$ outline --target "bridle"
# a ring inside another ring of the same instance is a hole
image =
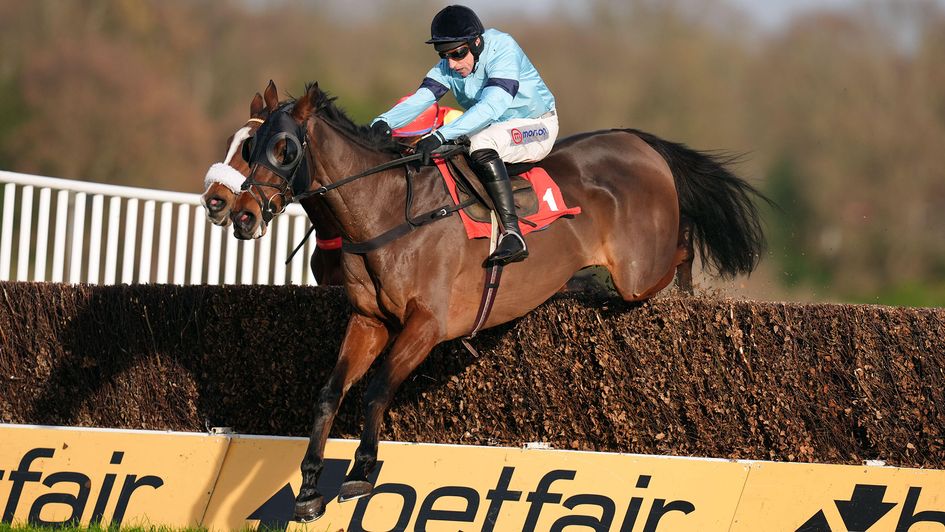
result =
[[[260,208],[264,222],[269,223],[275,215],[283,213],[290,202],[300,199],[294,194],[290,194],[293,180],[301,164],[297,164],[289,178],[281,177],[280,183],[269,183],[255,180],[254,176],[260,165],[256,164],[252,168],[251,172],[241,186],[241,190],[247,190]],[[277,212],[274,208],[274,199],[281,196],[283,206]],[[263,188],[273,188],[276,192],[269,196],[264,195]],[[304,150],[307,146],[307,137],[300,146]]]
[[[244,144],[242,156],[251,166],[251,171],[241,186],[242,190],[248,191],[259,207],[264,222],[268,224],[276,214],[283,212],[292,199],[296,201],[300,191],[308,188],[307,168],[303,172],[306,182],[304,186],[296,180],[303,165],[309,164],[308,135],[305,130],[306,124],[298,125],[286,111],[290,104],[285,104],[271,115],[268,121],[262,121],[254,136],[247,140]],[[257,180],[255,176],[260,166],[265,166],[282,180],[278,183],[270,183]],[[283,125],[289,124],[292,126],[269,136],[270,121],[274,118]],[[274,199],[278,197],[282,199],[282,207],[276,212]],[[265,187],[275,189],[275,193],[267,196],[264,191]],[[283,155],[276,153],[276,148],[281,143]],[[266,141],[265,145],[252,141],[257,138]]]

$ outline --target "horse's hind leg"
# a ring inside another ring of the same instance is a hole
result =
[[[686,216],[681,216],[680,221],[678,247],[683,253],[682,260],[676,268],[676,286],[685,293],[691,295],[693,294],[692,275],[692,268],[695,256],[694,254],[692,228],[692,222]]]
[[[325,502],[316,487],[318,478],[323,468],[323,457],[326,440],[333,421],[343,398],[349,387],[363,376],[377,356],[386,346],[389,336],[388,330],[380,322],[354,313],[350,319],[338,359],[327,383],[322,387],[316,406],[316,418],[305,455],[301,464],[302,484],[295,506],[294,518],[298,521],[308,522],[316,519],[324,513]]]
[[[608,259],[608,267],[615,287],[620,295],[625,301],[634,302],[647,300],[672,283],[678,266],[684,262],[685,250],[676,246],[676,235],[674,226],[673,233],[665,235],[659,240],[662,244],[658,246],[639,246],[625,245],[621,247],[619,243],[612,243],[612,247],[615,251]],[[610,238],[619,238],[624,235],[618,234]]]
[[[365,393],[365,414],[366,418],[360,444],[355,453],[355,461],[340,490],[339,500],[343,502],[369,495],[374,487],[368,479],[376,464],[378,447],[378,435],[384,414],[396,391],[403,382],[429,354],[432,349],[440,340],[440,327],[432,312],[424,310],[414,310],[406,322],[404,329],[398,335],[389,353],[378,370]]]
[[[672,265],[663,276],[657,279],[653,282],[644,283],[628,281],[628,277],[625,272],[620,271],[614,272],[618,268],[611,269],[611,274],[618,292],[625,301],[631,302],[644,301],[651,298],[671,283],[675,275],[678,262],[674,261]],[[681,256],[681,252],[676,254],[678,260]]]
[[[632,302],[643,301],[649,299],[672,282],[678,266],[684,261],[685,251],[677,245],[679,234],[677,214],[671,212],[669,216],[663,216],[663,223],[645,224],[636,219],[616,224],[618,228],[628,228],[610,232],[604,245],[607,268],[610,272],[616,290],[625,301]]]

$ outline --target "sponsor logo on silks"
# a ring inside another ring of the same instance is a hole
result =
[[[511,145],[515,146],[527,144],[533,142],[540,142],[549,138],[549,134],[547,128],[540,124],[521,128],[513,128],[509,130],[511,141]]]

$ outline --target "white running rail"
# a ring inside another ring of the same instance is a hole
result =
[[[287,267],[284,263],[292,248],[300,242],[309,226],[304,210],[297,204],[290,205],[286,212],[274,219],[266,236],[254,241],[240,241],[232,236],[232,229],[215,226],[208,222],[198,194],[183,193],[69,180],[0,171],[0,281],[12,280],[102,284],[133,283],[212,284],[317,284],[308,265],[316,241],[312,237]]]

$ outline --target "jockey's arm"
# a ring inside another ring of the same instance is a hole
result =
[[[512,101],[512,96],[503,89],[495,86],[489,86],[483,90],[481,99],[455,120],[439,129],[438,132],[447,140],[452,140],[464,135],[470,135],[477,132],[496,121],[508,108]]]
[[[486,79],[480,97],[476,103],[472,106],[459,118],[437,131],[448,141],[464,135],[470,135],[498,121],[511,105],[519,87],[519,79],[521,54],[516,45],[503,47],[492,56],[487,64],[479,65],[485,69]]]
[[[392,129],[397,129],[410,123],[444,95],[448,90],[448,80],[441,74],[439,63],[431,69],[416,92],[373,120],[371,125],[380,120],[384,120]]]

